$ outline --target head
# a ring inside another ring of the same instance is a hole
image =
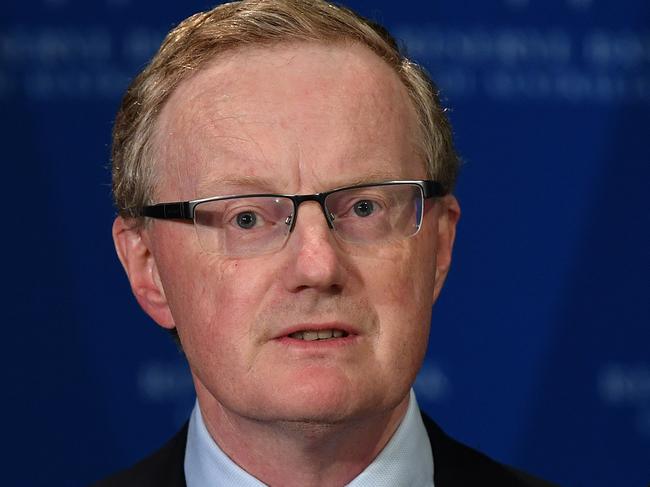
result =
[[[450,129],[433,85],[422,69],[404,57],[386,31],[349,11],[320,1],[271,0],[231,3],[190,17],[169,34],[155,57],[128,89],[115,123],[113,151],[113,187],[119,214],[114,225],[115,244],[140,305],[161,327],[176,331],[189,361],[201,406],[260,420],[337,422],[393,408],[403,402],[423,359],[428,338],[430,314],[448,271],[459,209],[451,194],[426,203],[421,231],[411,238],[377,245],[355,245],[338,240],[314,201],[301,206],[292,234],[283,248],[271,254],[248,256],[221,256],[202,249],[192,225],[173,221],[145,221],[138,215],[145,204],[233,194],[266,193],[316,193],[351,184],[389,180],[434,179],[450,192],[458,169]],[[298,331],[342,329],[346,336],[320,344],[297,343],[290,335]]]

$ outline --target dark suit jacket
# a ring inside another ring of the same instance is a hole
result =
[[[429,418],[422,414],[434,455],[434,479],[435,487],[493,486],[497,487],[551,487],[551,484],[499,463],[477,451],[456,441],[448,436]],[[182,487],[186,486],[184,472],[184,459],[188,425],[186,425],[164,446],[152,455],[128,469],[95,484],[94,487]]]

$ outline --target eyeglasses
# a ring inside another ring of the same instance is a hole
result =
[[[139,215],[154,218],[193,221],[200,244],[206,252],[235,257],[260,255],[277,251],[284,246],[295,226],[299,205],[307,201],[314,201],[319,203],[329,227],[341,241],[356,244],[376,244],[413,237],[421,228],[425,199],[444,195],[445,191],[440,183],[429,180],[410,180],[406,181],[393,181],[344,187],[325,192],[307,195],[263,194],[250,194],[213,197],[188,201],[157,204],[143,207]]]

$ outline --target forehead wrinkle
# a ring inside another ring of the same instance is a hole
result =
[[[262,157],[253,164],[241,166],[251,176],[272,166],[259,142],[249,135],[255,131],[254,125],[261,123],[291,126],[291,120],[281,108],[276,114],[271,104],[259,113],[266,97],[286,95],[286,104],[296,104],[296,92],[286,90],[294,85],[282,83],[285,78],[299,81],[300,95],[307,96],[307,113],[303,112],[303,124],[294,129],[294,137],[280,141],[285,149],[294,146],[293,154],[273,152],[276,164],[292,160],[296,164],[290,172],[292,184],[297,183],[297,191],[310,179],[315,190],[331,189],[339,168],[361,165],[365,174],[352,181],[342,178],[341,185],[345,185],[414,176],[404,171],[403,160],[415,157],[418,150],[412,139],[418,139],[419,130],[415,108],[398,75],[378,56],[359,56],[359,50],[367,50],[364,46],[350,45],[343,51],[325,51],[325,56],[342,60],[335,68],[324,73],[314,63],[303,69],[297,58],[306,52],[288,52],[267,47],[247,50],[242,55],[253,52],[260,64],[277,67],[271,74],[278,78],[279,84],[262,83],[262,92],[256,96],[243,94],[242,90],[250,90],[249,83],[242,85],[235,82],[257,64],[248,62],[241,66],[241,57],[235,56],[228,60],[218,60],[181,84],[173,95],[169,106],[175,105],[178,120],[169,119],[173,127],[180,122],[185,140],[173,146],[172,140],[165,140],[169,150],[186,159],[188,155],[203,156],[202,164],[187,164],[200,176],[205,165],[214,161],[214,148],[205,142],[213,139],[220,152],[250,143],[255,145],[256,151],[233,150],[239,158],[257,153]],[[360,162],[375,159],[380,166],[394,167],[395,171],[374,175],[369,175],[367,166]],[[347,106],[346,110],[327,116],[329,105],[343,98]],[[177,167],[175,171],[179,184],[183,181],[183,167]],[[314,129],[327,137],[331,135],[333,139],[313,138]],[[286,73],[277,72],[290,65],[296,65],[296,69],[289,67]],[[200,184],[201,190],[210,188],[208,182]],[[337,126],[346,126],[346,131],[334,130]],[[232,68],[236,68],[239,76],[232,76]],[[222,132],[237,132],[231,137]],[[323,171],[323,166],[332,167],[330,171]],[[184,152],[177,145],[188,146]],[[188,140],[196,140],[197,144],[188,144]],[[397,153],[393,147],[401,147]]]
[[[209,167],[220,159],[243,160],[253,159],[258,165],[257,155],[261,156],[262,161],[266,159],[263,149],[249,134],[244,125],[237,123],[245,115],[222,115],[214,110],[205,110],[206,104],[194,111],[191,107],[179,106],[172,110],[178,116],[160,125],[171,129],[167,131],[160,129],[160,137],[165,136],[163,143],[159,144],[165,157],[167,171],[174,171],[179,188],[184,186],[193,194],[185,194],[189,198],[195,198],[211,186]],[[227,128],[228,124],[219,123],[232,121],[237,125],[237,129]],[[245,150],[246,144],[254,145],[256,151]],[[245,177],[240,179],[241,184],[249,184],[244,181]],[[225,182],[227,178],[220,178]]]
[[[372,146],[376,144],[381,147],[388,120],[399,120],[397,126],[399,133],[390,134],[397,136],[406,136],[411,144],[413,140],[413,135],[419,130],[416,123],[417,117],[415,109],[402,84],[391,71],[391,82],[387,82],[369,73],[360,80],[354,90],[352,99],[356,101],[356,105],[351,105],[351,113],[357,119],[363,120],[366,130],[355,130],[353,135],[357,136],[365,133],[368,138],[367,142]],[[363,116],[366,113],[373,113],[372,117]]]
[[[352,159],[363,156],[373,158],[379,155],[387,156],[385,149],[386,137],[405,140],[408,154],[404,153],[401,157],[415,157],[419,143],[419,128],[416,110],[402,82],[394,71],[379,58],[371,58],[374,62],[369,63],[367,59],[357,59],[353,53],[347,52],[345,58],[351,60],[350,65],[336,71],[337,76],[336,89],[332,91],[330,80],[322,80],[313,87],[315,91],[326,95],[322,100],[324,105],[328,104],[330,99],[343,98],[347,100],[347,110],[339,115],[339,119],[329,119],[325,122],[334,127],[342,122],[350,129],[346,132],[337,134],[341,143],[338,148],[344,148],[345,152],[342,156]],[[398,120],[398,124],[386,124],[392,120]]]
[[[169,122],[165,117],[165,106],[162,111],[155,123],[152,139],[152,153],[154,161],[155,185],[153,189],[155,200],[166,199],[170,199],[167,197],[163,197],[161,193],[178,192],[183,178],[180,173],[180,163],[171,164],[172,160],[176,161],[177,157],[177,146],[172,146],[168,143],[175,131],[169,126]],[[169,177],[172,170],[176,177]],[[176,188],[174,188],[174,182],[176,182]]]

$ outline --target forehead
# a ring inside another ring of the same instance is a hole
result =
[[[417,152],[419,134],[416,114],[405,87],[393,69],[366,47],[352,43],[297,43],[237,50],[219,58],[179,85],[163,109],[158,120],[154,140],[161,197],[168,193],[170,197],[188,199],[218,194],[224,185],[253,184],[268,186],[268,190],[288,192],[321,191],[355,181],[424,177],[424,164]]]

